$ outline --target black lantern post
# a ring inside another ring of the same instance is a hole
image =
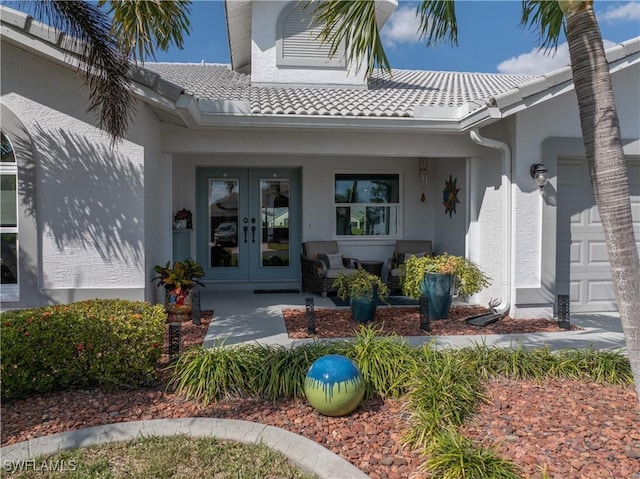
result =
[[[316,335],[316,321],[314,303],[314,298],[305,298],[305,302],[307,329],[308,334]]]
[[[571,326],[570,321],[570,295],[557,295],[558,307],[558,324],[561,328],[569,330]]]
[[[179,354],[181,350],[182,330],[182,326],[180,322],[173,322],[169,323],[168,338],[168,353],[170,362],[176,359]]]
[[[419,309],[420,307],[420,329],[425,332],[430,332],[430,321],[428,307],[428,299],[426,295],[421,295]]]

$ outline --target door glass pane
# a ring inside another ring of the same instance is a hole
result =
[[[209,179],[210,236],[209,243],[210,255],[209,266],[213,268],[222,267],[238,267],[239,260],[238,249],[238,237],[240,229],[238,219],[239,180],[235,179]]]
[[[290,183],[288,179],[260,180],[261,198],[261,258],[263,267],[276,267],[289,266],[290,253],[289,238],[289,207]]]
[[[17,234],[13,233],[0,233],[1,247],[1,256],[0,269],[1,279],[0,283],[4,285],[13,284],[17,284]]]

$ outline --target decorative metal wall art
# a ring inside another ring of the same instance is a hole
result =
[[[452,214],[456,213],[456,204],[461,202],[457,199],[457,195],[460,189],[456,187],[457,178],[453,179],[450,173],[449,180],[445,180],[445,187],[443,191],[443,204],[445,207],[445,214],[449,214],[450,218],[452,217]]]

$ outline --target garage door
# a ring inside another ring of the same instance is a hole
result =
[[[557,268],[557,294],[570,294],[571,312],[582,312],[615,311],[617,308],[606,246],[602,226],[595,203],[586,160],[567,160],[559,160],[558,169],[558,200],[557,219],[558,223]],[[640,240],[640,160],[628,161],[629,178],[632,210],[636,239]],[[640,241],[637,246],[640,252]]]

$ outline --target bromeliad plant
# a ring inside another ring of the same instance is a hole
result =
[[[422,282],[426,273],[441,273],[454,275],[454,286],[459,296],[466,298],[479,292],[490,284],[490,278],[484,274],[476,264],[464,257],[445,254],[419,258],[412,255],[404,265],[403,294],[418,300],[422,294]]]
[[[370,273],[363,269],[360,269],[355,273],[348,275],[340,273],[334,281],[334,285],[337,289],[337,294],[341,299],[366,297],[369,301],[373,299],[374,291],[376,291],[378,296],[381,300],[386,302],[389,295],[388,289],[379,276]]]
[[[153,270],[159,275],[151,279],[152,282],[157,281],[158,287],[163,286],[166,291],[175,291],[179,293],[187,293],[197,285],[204,286],[204,283],[198,280],[205,275],[203,268],[198,262],[189,260],[183,261],[175,261],[171,267],[171,262],[167,262],[165,266],[160,265],[156,265]]]

